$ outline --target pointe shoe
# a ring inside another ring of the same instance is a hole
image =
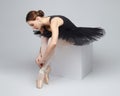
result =
[[[47,69],[45,70],[44,79],[44,83],[48,84],[49,80],[49,74],[51,70],[50,66],[48,65]]]
[[[44,79],[45,74],[43,70],[40,70],[38,76],[37,80],[36,81],[36,87],[40,89],[43,87]]]

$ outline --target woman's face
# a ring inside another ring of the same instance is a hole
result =
[[[42,23],[38,20],[34,20],[26,22],[31,26],[33,30],[40,30],[42,26]]]

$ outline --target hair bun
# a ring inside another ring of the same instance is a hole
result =
[[[37,13],[38,16],[43,17],[44,16],[44,12],[42,10],[38,10]]]

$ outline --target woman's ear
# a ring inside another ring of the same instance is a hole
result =
[[[38,17],[37,15],[36,20],[38,20],[39,22],[40,18],[39,15]]]

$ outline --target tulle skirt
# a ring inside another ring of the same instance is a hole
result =
[[[60,38],[69,42],[70,42],[75,45],[85,45],[90,43],[94,41],[96,41],[103,36],[104,36],[105,32],[105,30],[101,28],[97,28],[87,27],[78,27],[76,28],[71,30],[65,31],[64,32],[60,31],[59,35],[59,39]]]
[[[94,41],[96,41],[101,38],[101,37],[105,35],[105,30],[101,28],[97,27],[96,28],[92,27],[74,27],[76,28],[68,29],[64,29],[66,30],[60,29],[59,32],[59,39],[61,39],[65,40],[70,43],[74,45],[79,45],[77,46],[82,45],[80,46],[88,44]],[[40,36],[44,36],[48,38],[50,38],[52,36],[52,32],[50,32],[46,30],[43,32],[43,33],[42,35],[40,31],[34,31],[34,34],[37,35],[39,34]]]

